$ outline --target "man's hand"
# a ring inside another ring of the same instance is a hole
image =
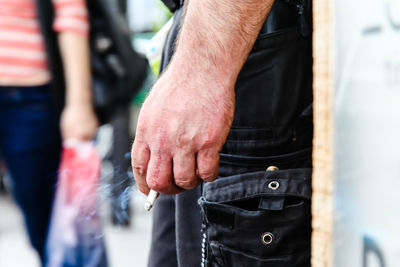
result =
[[[72,139],[77,139],[87,141],[91,140],[94,136],[96,132],[98,125],[97,118],[93,110],[91,102],[86,104],[71,104],[66,106],[63,111],[61,116],[61,120],[60,124],[63,140]]]
[[[147,195],[150,188],[160,193],[172,194],[196,187],[202,180],[211,181],[217,177],[219,153],[226,138],[233,119],[234,109],[234,87],[238,74],[248,55],[273,3],[273,0],[256,0],[246,1],[224,0],[185,0],[185,13],[173,59],[165,72],[156,84],[142,108],[139,118],[135,140],[132,151],[132,164],[135,178],[141,191]]]
[[[181,192],[185,189],[191,189],[197,186],[203,181],[211,181],[215,179],[218,172],[219,152],[223,145],[230,128],[234,112],[234,91],[233,84],[218,83],[211,75],[207,78],[194,75],[190,77],[177,73],[171,68],[158,81],[143,106],[139,118],[135,140],[132,150],[132,163],[134,174],[139,188],[143,193],[148,194],[150,188],[165,194],[173,194]]]

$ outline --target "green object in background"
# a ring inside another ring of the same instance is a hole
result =
[[[166,15],[166,21],[162,21],[160,24],[160,21],[156,22],[155,21],[152,25],[152,29],[154,32],[158,32],[165,24],[173,15],[170,11],[162,1],[158,1],[157,6],[159,9],[163,11]]]
[[[149,89],[144,88],[142,89],[141,89],[135,97],[132,102],[132,104],[139,106],[141,106],[145,100],[147,96],[150,91]]]
[[[154,73],[153,74],[154,69],[149,65],[149,67],[147,77],[142,86],[142,87],[132,100],[131,105],[140,106],[141,106],[149,93],[152,87],[156,80]],[[136,50],[137,51],[142,54],[145,54],[146,48],[147,47],[149,42],[153,37],[155,33],[135,33],[133,40],[132,38],[132,43]]]
[[[146,46],[145,54],[148,61],[150,65],[152,70],[156,76],[158,76],[161,63],[162,53],[165,42],[169,31],[173,22],[173,19],[171,18],[153,37],[151,40],[149,40]]]
[[[144,54],[148,60],[150,67],[151,71],[148,71],[148,75],[140,91],[134,98],[132,102],[133,105],[142,105],[142,104],[146,98],[155,82],[159,74],[160,70],[162,54],[163,47],[170,28],[174,19],[170,18],[170,20],[156,33],[146,33],[136,34],[132,41],[133,44],[138,52]]]
[[[150,66],[149,68],[147,77],[142,86],[142,87],[133,99],[131,103],[132,105],[141,106],[145,100],[149,93],[156,80],[156,77],[150,69]]]
[[[159,58],[155,59],[152,63],[151,66],[150,66],[154,74],[158,77],[160,69],[161,63],[161,58]]]

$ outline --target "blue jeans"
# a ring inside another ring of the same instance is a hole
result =
[[[59,128],[59,118],[52,105],[49,85],[29,87],[0,87],[0,151],[12,178],[12,188],[15,199],[22,211],[29,236],[32,245],[39,254],[43,262],[45,242],[56,181],[61,149],[61,138]]]

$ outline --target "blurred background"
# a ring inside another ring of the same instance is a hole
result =
[[[150,242],[152,215],[143,209],[144,197],[136,188],[130,167],[129,151],[135,134],[136,122],[139,110],[146,96],[156,79],[149,66],[144,81],[136,91],[128,105],[119,109],[99,129],[96,140],[96,146],[102,159],[102,166],[100,184],[100,211],[103,224],[109,267],[125,267],[129,266],[142,267],[146,266]],[[6,165],[0,160],[0,267],[39,267],[39,260],[35,252],[30,246],[24,225],[22,215],[11,195],[11,187]],[[151,39],[170,18],[171,14],[160,0],[108,0],[113,7],[117,9],[120,14],[120,19],[125,20],[123,24],[128,26],[132,46],[140,55],[144,55]]]
[[[369,267],[400,266],[400,247],[398,243],[400,214],[398,210],[399,195],[396,190],[400,183],[400,154],[399,145],[400,125],[398,119],[400,112],[400,0],[375,1],[347,0],[323,1],[314,1],[314,115],[314,158],[313,191],[314,241],[317,245],[314,254],[314,266]],[[102,160],[101,176],[99,185],[100,211],[109,266],[114,267],[145,267],[151,238],[152,214],[143,210],[144,197],[136,188],[130,167],[129,151],[134,138],[138,113],[145,98],[156,79],[159,58],[155,57],[158,47],[153,45],[154,36],[170,19],[171,15],[160,0],[89,0],[93,1],[106,1],[119,14],[116,20],[121,21],[129,44],[142,58],[146,55],[150,63],[145,76],[124,105],[115,109],[99,129],[95,143]],[[12,189],[7,169],[0,156],[0,267],[39,267],[39,260],[29,243],[21,214],[10,193]],[[105,61],[118,74],[121,67],[113,54],[109,53]],[[109,47],[108,40],[100,36],[93,46],[102,49]]]

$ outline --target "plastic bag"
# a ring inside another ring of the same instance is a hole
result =
[[[64,143],[57,190],[56,193],[46,250],[47,254],[47,267],[107,267],[107,263],[104,242],[103,234],[98,207],[98,199],[97,194],[98,190],[101,161],[95,149],[93,143],[74,140],[70,140]]]

